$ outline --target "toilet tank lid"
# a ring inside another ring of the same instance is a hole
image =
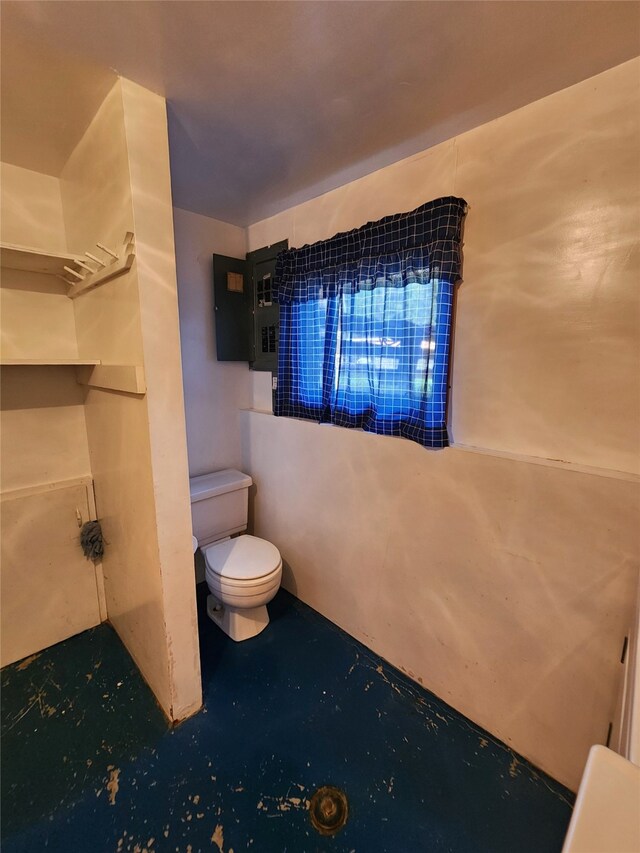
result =
[[[208,498],[220,495],[244,488],[248,488],[252,483],[252,477],[234,469],[223,470],[199,476],[190,479],[190,494],[192,503]]]

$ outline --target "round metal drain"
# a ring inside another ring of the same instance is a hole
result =
[[[314,827],[320,834],[329,836],[334,835],[345,825],[348,817],[348,802],[345,794],[337,788],[330,786],[323,786],[316,791],[311,798],[309,810],[311,822]]]

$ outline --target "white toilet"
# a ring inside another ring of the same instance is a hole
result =
[[[190,484],[193,533],[204,556],[206,567],[206,580],[210,593],[207,602],[208,615],[229,637],[238,642],[257,635],[268,625],[269,619],[266,604],[272,600],[279,588],[282,574],[282,561],[278,548],[265,540],[249,535],[233,536],[247,529],[248,507],[248,490],[253,481],[249,476],[232,468],[192,478]]]

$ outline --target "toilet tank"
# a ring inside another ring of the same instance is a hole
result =
[[[201,547],[230,535],[244,531],[247,527],[248,511],[248,489],[252,482],[251,477],[234,469],[227,469],[195,477],[190,479],[191,508],[193,533]]]

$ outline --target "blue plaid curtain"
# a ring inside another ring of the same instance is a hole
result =
[[[410,213],[394,215],[318,243],[282,252],[277,259],[274,286],[280,312],[278,381],[275,403],[275,415],[310,419],[387,435],[404,436],[430,448],[447,446],[446,409],[453,288],[460,277],[461,226],[467,204],[462,199],[446,197],[425,204]]]

